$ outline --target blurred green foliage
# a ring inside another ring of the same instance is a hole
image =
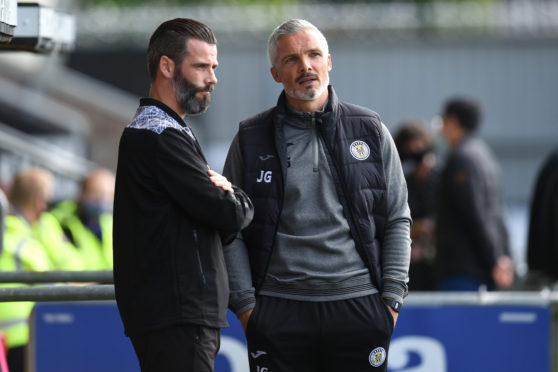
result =
[[[188,5],[236,5],[240,6],[251,5],[278,5],[301,4],[333,3],[331,4],[353,3],[357,4],[378,3],[403,2],[427,3],[436,1],[445,2],[494,2],[499,0],[324,0],[236,0],[81,0],[81,3],[88,6],[94,6],[98,5],[107,6],[127,6],[142,5],[165,6]]]
[[[300,3],[302,1],[290,0],[81,0],[82,3],[89,6],[99,5],[108,6],[129,6],[142,5],[165,6],[188,5],[236,5],[240,6],[247,5],[283,5],[296,3]]]

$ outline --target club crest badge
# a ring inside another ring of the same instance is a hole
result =
[[[350,152],[353,157],[358,160],[364,160],[368,158],[370,154],[370,149],[366,142],[358,140],[353,142],[352,142],[350,146]]]
[[[386,352],[384,348],[382,347],[376,347],[369,355],[369,361],[370,363],[373,367],[377,367],[381,366],[384,362],[386,358]]]

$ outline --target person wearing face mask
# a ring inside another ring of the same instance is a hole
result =
[[[436,160],[436,156],[433,139],[425,123],[420,120],[408,120],[401,123],[398,130],[394,136],[394,141],[400,157],[408,189],[408,201],[413,221],[411,228],[411,260],[409,272],[409,290],[433,291],[437,289],[434,260],[435,250],[433,238],[434,228],[435,190],[438,170]]]
[[[62,228],[69,242],[74,245],[81,259],[81,268],[88,270],[107,270],[112,269],[112,234],[113,218],[112,214],[115,179],[114,173],[109,170],[101,168],[91,172],[83,182],[77,201],[69,200],[64,201],[54,206],[45,217],[54,217]]]

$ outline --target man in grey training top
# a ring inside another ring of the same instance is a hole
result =
[[[410,252],[410,214],[407,202],[407,190],[398,155],[391,136],[376,113],[368,109],[339,101],[328,80],[332,65],[326,39],[316,27],[304,20],[290,20],[276,28],[269,39],[269,55],[272,77],[285,88],[275,107],[242,122],[228,154],[224,174],[231,182],[242,187],[254,203],[254,220],[225,250],[231,288],[230,307],[238,316],[246,332],[251,371],[295,372],[332,371],[371,371],[387,371],[387,356],[390,340],[407,287]]]

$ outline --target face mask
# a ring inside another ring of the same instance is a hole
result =
[[[417,164],[414,160],[410,159],[406,159],[408,160],[403,160],[401,163],[402,168],[405,178],[412,176],[415,171]]]
[[[448,141],[445,138],[441,133],[438,133],[435,139],[435,151],[437,155],[437,158],[442,161],[446,158],[448,154],[450,149]]]
[[[112,213],[112,207],[105,206],[103,203],[95,202],[84,201],[80,203],[79,210],[80,217],[82,220],[90,222],[97,221],[103,213]]]
[[[434,151],[437,156],[438,160],[443,161],[446,157],[449,151],[450,147],[448,142],[444,136],[443,131],[444,119],[440,116],[434,116],[430,123],[432,130],[435,134],[434,143]]]

